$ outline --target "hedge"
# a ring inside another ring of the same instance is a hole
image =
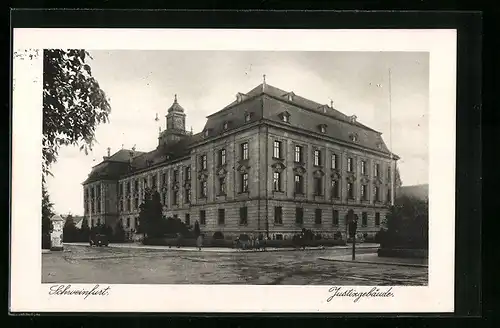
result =
[[[42,249],[50,249],[51,243],[51,239],[50,234],[42,234]]]
[[[176,246],[189,247],[197,247],[196,239],[192,238],[174,238],[165,237],[161,238],[147,238],[142,241],[144,245],[165,246],[178,247]],[[308,247],[318,247],[323,246],[327,247],[338,246],[346,246],[346,240],[324,239],[320,240],[312,240],[306,241],[304,245]],[[235,242],[233,240],[208,238],[203,240],[202,247],[219,247],[232,248],[236,246]],[[266,247],[275,248],[301,247],[304,244],[295,243],[291,238],[286,240],[266,240]],[[262,246],[262,240],[258,243]]]
[[[391,248],[380,248],[377,252],[379,257],[390,257],[413,258],[428,258],[428,250],[424,249],[413,249]]]

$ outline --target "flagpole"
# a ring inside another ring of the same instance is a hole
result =
[[[391,161],[390,165],[391,169],[391,206],[394,206],[394,199],[395,173],[395,169],[393,153],[392,148],[392,100],[391,79],[391,70],[389,67],[388,71],[389,75],[389,111],[390,137],[389,135],[390,141],[390,157]]]

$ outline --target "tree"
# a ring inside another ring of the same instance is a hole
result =
[[[65,223],[63,229],[63,241],[66,242],[72,242],[77,241],[79,233],[79,231],[75,224],[75,223],[71,214],[70,214],[65,218]]]
[[[163,236],[164,232],[164,222],[162,211],[161,197],[157,191],[152,192],[150,189],[146,189],[143,203],[140,206],[139,220],[141,223],[141,230],[145,235],[145,237],[159,237]]]
[[[45,186],[45,184],[42,184],[42,234],[48,234],[51,232],[52,228],[51,218],[54,214],[53,209],[53,203],[50,202],[50,198]]]
[[[85,217],[82,219],[82,223],[80,231],[80,241],[88,242],[90,234],[90,230],[87,217]]]
[[[402,196],[395,199],[395,203],[388,214],[386,223],[387,231],[381,235],[381,243],[383,247],[395,247],[418,248],[428,249],[428,200],[409,196]]]
[[[43,170],[43,178],[50,173],[49,169],[51,164],[57,160],[58,153],[60,146],[73,145],[79,146],[86,153],[91,150],[95,137],[95,130],[98,124],[107,122],[111,109],[108,99],[96,80],[92,75],[88,62],[91,58],[88,52],[82,49],[63,50],[59,49],[44,49],[43,54],[43,138],[42,144]]]
[[[118,220],[115,227],[114,236],[113,240],[116,242],[124,242],[125,240],[125,230],[124,228],[121,220]]]

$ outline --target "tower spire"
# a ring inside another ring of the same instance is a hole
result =
[[[177,103],[177,94],[175,94],[174,97],[174,103]]]
[[[264,92],[266,85],[266,76],[264,73],[263,77],[263,81],[262,88]]]

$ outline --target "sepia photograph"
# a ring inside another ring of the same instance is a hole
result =
[[[66,45],[14,49],[14,64],[39,73],[32,79],[39,91],[40,145],[38,169],[40,194],[38,203],[39,227],[33,234],[38,241],[39,271],[34,271],[47,301],[74,303],[92,298],[121,297],[140,288],[169,288],[183,294],[180,288],[206,288],[237,297],[237,288],[276,286],[288,287],[286,299],[298,292],[292,287],[322,287],[320,299],[322,309],[334,300],[350,299],[348,303],[362,302],[373,311],[390,308],[367,305],[374,299],[397,300],[400,287],[428,289],[443,265],[453,272],[453,259],[442,260],[446,250],[435,251],[440,246],[430,239],[450,220],[437,223],[431,207],[433,192],[445,184],[432,181],[432,125],[441,125],[431,108],[432,80],[430,49],[401,50],[297,49],[257,49],[202,47],[106,47],[105,41],[93,47],[84,36],[80,45],[75,40]],[[251,289],[249,301],[265,297],[269,291]],[[451,153],[444,148],[435,160],[445,160]],[[200,309],[178,301],[183,311]],[[21,79],[14,74],[14,98]],[[175,30],[161,42],[174,42]],[[449,285],[443,284],[440,290],[447,295]],[[453,241],[453,231],[446,231],[447,239]],[[403,296],[410,307],[411,292]],[[225,309],[220,304],[210,309]]]
[[[174,284],[246,284],[427,285],[428,182],[428,53],[308,52],[107,51],[44,49],[44,156],[47,172],[42,209],[45,224],[42,263],[42,283]],[[50,221],[63,228],[50,232]],[[79,150],[78,144],[92,149]]]

